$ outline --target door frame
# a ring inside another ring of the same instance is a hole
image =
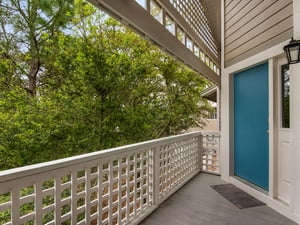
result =
[[[221,119],[220,161],[221,165],[220,170],[222,179],[235,185],[258,199],[277,211],[295,221],[295,215],[288,207],[277,200],[274,194],[274,188],[275,184],[274,182],[275,172],[274,167],[276,167],[274,160],[274,156],[276,136],[274,134],[274,91],[273,87],[274,79],[274,60],[279,56],[283,54],[283,47],[290,42],[286,40],[280,43],[235,64],[226,67],[226,65],[222,64],[221,89]],[[233,176],[233,135],[233,78],[232,74],[248,68],[262,63],[267,61],[269,62],[269,93],[269,117],[270,121],[269,128],[269,180],[269,193],[264,193],[240,181]],[[292,189],[291,199],[293,199],[294,194]],[[293,113],[293,105],[290,106]],[[293,200],[290,207],[293,207]],[[225,56],[223,55],[223,61]]]
[[[274,101],[274,84],[276,76],[274,76],[274,62],[273,58],[267,60],[263,60],[251,65],[246,66],[246,67],[235,70],[229,73],[229,85],[230,89],[229,93],[230,105],[229,103],[230,121],[229,119],[230,136],[229,141],[230,139],[229,163],[229,182],[236,183],[241,182],[250,187],[263,194],[267,197],[268,196],[274,198],[274,185],[275,187],[274,174],[275,170],[274,169],[275,164],[274,157],[275,138],[274,135],[275,134],[274,129],[275,118],[274,115],[275,110]],[[268,82],[269,100],[268,104],[269,110],[269,190],[267,191],[245,180],[234,175],[234,74],[238,73],[256,66],[268,62]]]
[[[292,133],[291,122],[291,102],[290,105],[290,128],[282,128],[281,125],[282,122],[281,119],[282,110],[281,105],[281,99],[282,95],[281,90],[281,78],[281,68],[282,66],[287,64],[286,56],[284,54],[277,56],[274,60],[274,120],[275,118],[274,125],[274,135],[275,139],[274,146],[274,193],[273,197],[277,199],[285,204],[290,208],[292,207],[292,186],[290,192],[289,200],[290,201],[286,202],[278,197],[279,193],[278,189],[279,175],[279,158],[280,144],[279,144],[281,137],[280,138],[280,133],[288,133],[291,142],[292,142],[291,137]]]

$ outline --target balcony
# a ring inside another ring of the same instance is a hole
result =
[[[247,210],[239,211],[210,188],[209,184],[222,183],[218,176],[198,173],[202,171],[219,174],[219,133],[203,132],[195,132],[116,148],[35,165],[0,172],[0,224],[10,225],[29,224],[94,224],[137,224],[141,222],[145,225],[158,224],[203,224],[221,224],[225,221],[230,224],[252,224],[260,218],[267,223],[254,223],[258,224],[294,224],[265,206]],[[176,195],[172,195],[184,185],[185,185]],[[155,213],[149,215],[156,209]]]
[[[225,182],[221,180],[219,176],[201,173],[196,176],[187,184],[159,206],[159,208],[143,221],[140,225],[156,225],[160,224],[167,225],[296,225],[296,224],[267,206],[263,206],[240,209],[235,206],[210,187],[212,185],[224,184]]]

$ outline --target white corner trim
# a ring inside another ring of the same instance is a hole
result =
[[[225,1],[221,0],[220,0],[221,2],[221,72],[223,71],[225,63]],[[221,75],[223,75],[222,72]]]
[[[227,74],[225,74],[224,66],[225,54],[224,56],[225,42],[225,1],[221,0],[221,79],[220,102],[219,104],[220,108],[220,128],[221,133],[220,148],[220,168],[221,178],[226,181],[229,182],[230,168],[230,128],[229,119],[230,115],[229,108],[230,95],[229,84],[229,79]]]
[[[274,141],[275,134],[274,129],[274,82],[274,70],[273,72],[274,64],[274,60],[275,59],[271,58],[268,63],[268,67],[269,78],[268,76],[269,84],[269,115],[268,122],[269,128],[268,126],[269,140],[269,197],[273,198],[275,196],[274,189],[275,184],[274,181],[274,174],[275,170],[274,165],[274,154],[275,150]]]
[[[293,32],[294,38],[295,39],[297,40],[300,39],[300,28],[299,23],[300,13],[299,8],[300,10],[300,0],[293,0],[293,22],[294,26],[293,28],[294,34]]]

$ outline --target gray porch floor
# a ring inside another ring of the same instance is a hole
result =
[[[182,188],[167,200],[156,210],[139,225],[296,225],[296,224],[267,206],[262,206],[243,209],[239,209],[212,189],[210,185],[226,183],[217,176],[201,173],[194,178]]]

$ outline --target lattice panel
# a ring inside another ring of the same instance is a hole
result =
[[[203,160],[207,170],[216,164],[210,162],[208,150],[215,148],[218,144],[219,136],[215,135],[211,136],[207,135],[203,136],[199,133],[185,134],[117,148],[45,163],[24,168],[0,172],[0,225],[101,225],[137,224],[141,219],[149,214],[174,192],[200,171],[201,159],[201,142],[205,146]]]
[[[80,164],[62,169],[49,172],[30,177],[20,179],[16,182],[4,184],[7,187],[0,187],[0,224],[11,225],[26,225],[41,224],[54,225],[61,224],[65,225],[70,224],[90,224],[94,225],[99,224],[127,224],[140,215],[146,210],[153,205],[153,149],[148,150],[134,151],[124,155],[92,161],[87,164]]]
[[[102,187],[102,209],[100,218],[101,218],[100,224],[126,224],[133,220],[145,210],[153,204],[152,192],[153,188],[151,186],[153,182],[153,173],[149,169],[153,167],[153,151],[141,152],[125,157],[118,161],[111,161],[103,164],[102,178],[103,182]]]
[[[171,3],[185,20],[191,27],[199,36],[202,40],[211,50],[217,57],[218,55],[218,48],[215,43],[210,26],[209,25],[208,20],[206,16],[204,8],[199,0],[170,0]]]
[[[219,161],[220,161],[219,157],[220,153],[219,154],[220,144],[220,135],[217,133],[209,133],[207,134],[203,134],[202,137],[202,144],[203,148],[202,157],[202,170],[208,172],[219,174],[220,172],[220,165]]]
[[[184,180],[193,175],[195,171],[199,170],[199,137],[194,137],[164,145],[160,147],[159,156],[159,172],[160,176],[159,185],[159,198],[161,199],[172,192],[172,191],[180,186],[184,181]]]

